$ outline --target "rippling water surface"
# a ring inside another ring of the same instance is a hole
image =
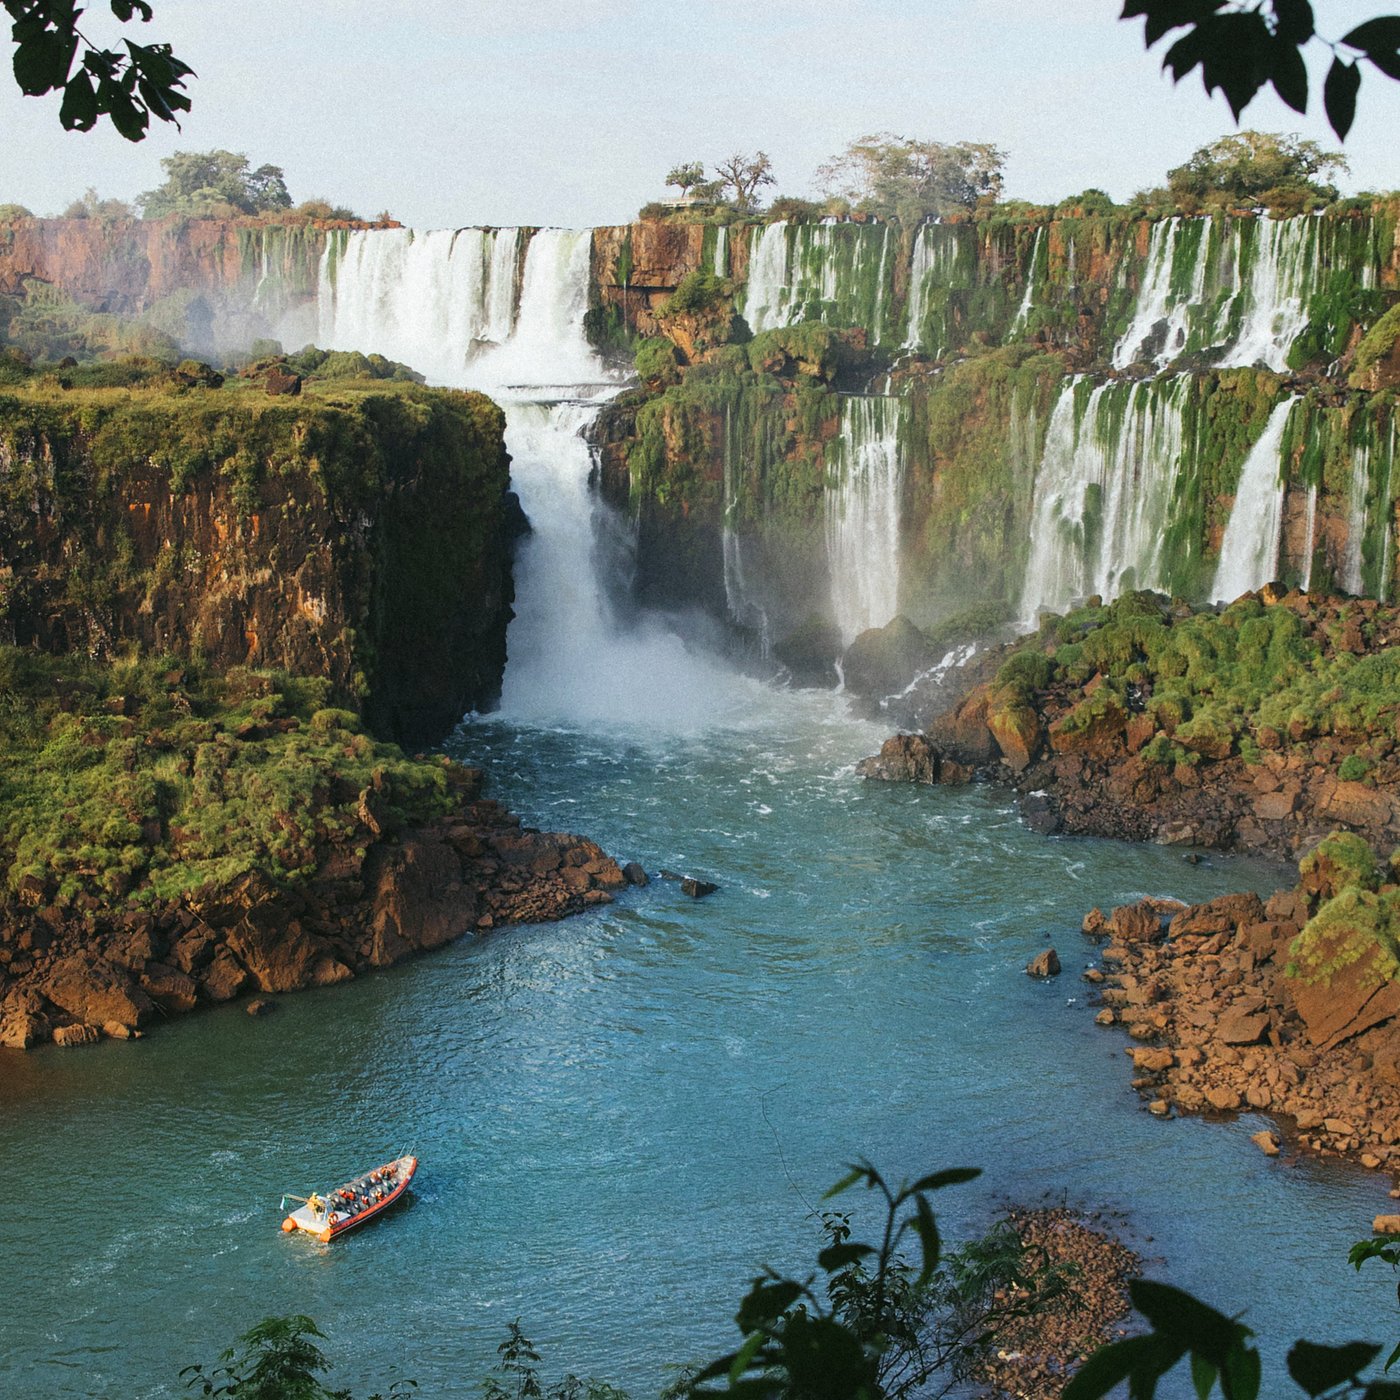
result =
[[[497,933],[340,988],[282,999],[276,1016],[256,1022],[234,1007],[177,1021],[140,1042],[0,1060],[0,1156],[7,1180],[0,1243],[8,1296],[0,1316],[0,1395],[131,1396],[179,1393],[178,1373],[269,1312],[308,1312],[329,1335],[338,1382],[361,1392],[398,1374],[417,1377],[425,1395],[471,1395],[510,1319],[520,1317],[552,1373],[595,1374],[651,1395],[672,1363],[701,1358],[733,1342],[733,1308],[758,1263],[802,1267],[815,1253],[807,1207],[857,1153],[900,1175],[939,1165],[983,1165],[983,1181],[945,1194],[950,1234],[977,1229],[1001,1203],[1052,1199],[1127,1212],[1134,1242],[1171,1278],[1238,1305],[1266,1339],[1374,1334],[1388,1283],[1351,1274],[1344,1250],[1385,1200],[1376,1178],[1347,1169],[1269,1162],[1247,1141],[1260,1122],[1152,1121],[1130,1091],[1122,1035],[1094,1028],[1078,973],[1093,954],[1076,929],[1084,910],[1151,892],[1198,899],[1231,888],[1273,888],[1275,869],[1220,859],[1192,868],[1174,851],[1031,835],[1001,793],[864,785],[850,769],[883,735],[846,718],[833,696],[782,696],[745,686],[730,711],[684,735],[514,727],[501,719],[466,725],[453,747],[492,770],[495,792],[535,825],[588,832],[620,857],[717,879],[720,893],[695,903],[666,880],[565,924]],[[332,1247],[279,1234],[279,1194],[332,1184],[407,1147],[423,1160],[411,1204]],[[1039,985],[1021,970],[1052,938],[1067,975]]]

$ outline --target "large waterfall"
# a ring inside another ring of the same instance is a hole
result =
[[[884,626],[898,611],[900,542],[899,530],[902,471],[899,436],[905,403],[896,397],[850,397],[843,401],[835,489],[828,488],[826,499],[826,530],[834,615],[844,646],[866,628]]]
[[[602,508],[588,482],[595,462],[583,435],[604,400],[617,389],[585,338],[583,323],[588,304],[591,235],[587,230],[470,230],[422,232],[407,230],[357,232],[328,249],[322,266],[319,317],[323,345],[383,353],[404,361],[449,386],[486,389],[505,406],[513,485],[533,528],[520,553],[502,699],[502,713],[527,723],[607,723],[693,727],[711,719],[731,701],[724,672],[691,654],[678,638],[659,626],[628,626],[612,615],[596,557],[595,516]]]
[[[1296,396],[1275,406],[1259,439],[1254,443],[1243,465],[1232,511],[1223,538],[1213,591],[1216,600],[1229,601],[1274,579],[1278,570],[1284,491],[1281,468],[1281,448]]]
[[[1033,626],[1042,610],[1062,611],[1076,600],[1095,593],[1109,598],[1130,587],[1159,588],[1166,586],[1163,533],[1183,446],[1183,408],[1189,381],[1184,375],[1170,380],[1104,384],[1092,388],[1083,380],[1071,380],[1061,392],[1050,419],[1032,507],[1031,546],[1019,612],[1028,626]]]

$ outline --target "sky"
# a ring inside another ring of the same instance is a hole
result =
[[[57,97],[24,98],[11,83],[0,83],[0,199],[52,215],[90,186],[104,197],[130,198],[161,183],[160,159],[177,150],[230,149],[283,168],[293,199],[321,198],[420,227],[529,224],[583,226],[627,221],[646,201],[667,196],[663,178],[675,163],[764,150],[772,159],[779,194],[818,196],[817,169],[858,137],[881,130],[923,140],[991,142],[1006,152],[1006,196],[1048,203],[1093,186],[1123,200],[1236,126],[1222,97],[1207,98],[1195,73],[1176,86],[1159,69],[1166,44],[1144,51],[1141,20],[1120,23],[1118,0],[235,0],[153,0],[155,20],[128,28],[140,42],[166,41],[197,73],[182,131],[160,126],[142,144],[127,143],[106,124],[86,135],[60,129]],[[1337,180],[1344,192],[1400,188],[1400,85],[1367,68],[1347,153],[1352,173]],[[1267,92],[1246,109],[1242,126],[1301,134],[1335,149],[1317,94],[1330,54],[1316,42],[1309,55],[1316,113],[1301,118]],[[1319,29],[1333,39],[1387,7],[1383,0],[1314,0]],[[104,0],[93,0],[82,27],[99,43],[121,31]]]

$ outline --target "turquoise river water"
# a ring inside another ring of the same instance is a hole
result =
[[[1219,859],[1193,868],[1173,851],[1032,835],[1000,792],[865,785],[850,767],[883,733],[846,717],[838,696],[786,694],[734,681],[706,721],[674,731],[483,720],[466,725],[450,746],[492,770],[495,792],[538,826],[587,831],[620,857],[715,878],[721,892],[697,903],[662,879],[571,922],[491,934],[343,987],[282,999],[276,1016],[254,1021],[235,1007],[181,1019],[140,1042],[6,1056],[0,1070],[0,1158],[7,1168],[0,1245],[8,1296],[0,1315],[0,1394],[29,1397],[178,1395],[180,1367],[215,1354],[265,1313],[307,1312],[327,1331],[338,1382],[361,1394],[398,1376],[415,1376],[424,1395],[472,1395],[511,1319],[519,1316],[553,1376],[572,1369],[654,1395],[673,1363],[711,1356],[733,1342],[732,1310],[758,1264],[804,1267],[816,1252],[808,1206],[857,1153],[897,1175],[964,1163],[987,1169],[981,1181],[943,1194],[949,1235],[980,1229],[1003,1203],[1049,1199],[1116,1211],[1154,1271],[1247,1311],[1265,1341],[1384,1332],[1389,1281],[1351,1272],[1344,1251],[1385,1200],[1378,1178],[1345,1167],[1267,1161],[1247,1140],[1259,1121],[1151,1120],[1129,1088],[1123,1036],[1095,1027],[1079,973],[1094,953],[1076,929],[1085,909],[1155,891],[1190,898],[1276,883],[1276,869]],[[329,1185],[411,1146],[423,1163],[410,1204],[331,1247],[278,1232],[280,1193]],[[1041,985],[1021,970],[1049,937],[1061,951],[1067,975]]]

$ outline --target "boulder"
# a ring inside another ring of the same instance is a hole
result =
[[[929,737],[942,753],[967,766],[974,767],[993,761],[1000,753],[988,725],[991,688],[985,684],[976,687],[950,712],[937,716],[929,726]]]
[[[1324,819],[1354,827],[1385,827],[1395,816],[1395,804],[1392,795],[1353,781],[1329,780],[1318,798],[1317,807],[1319,815]]]
[[[178,1013],[192,1010],[197,1002],[197,986],[195,980],[186,973],[157,962],[146,964],[140,975],[140,985],[147,995],[165,1011]]]
[[[773,647],[773,658],[788,670],[792,685],[803,688],[834,688],[840,680],[835,660],[841,654],[841,636],[832,622],[813,616],[777,641]]]
[[[364,867],[367,887],[372,893],[370,964],[380,967],[395,963],[416,949],[437,948],[463,935],[475,925],[480,913],[474,894],[463,887],[461,862],[448,843],[419,835],[407,838],[399,846],[376,845]],[[271,991],[292,989],[267,984],[259,978],[261,989]],[[528,850],[526,860],[533,866],[539,853]]]
[[[1275,1134],[1268,1130],[1262,1130],[1252,1135],[1250,1139],[1266,1156],[1273,1157],[1278,1156],[1280,1151],[1279,1142]]]
[[[1043,740],[1043,731],[1040,718],[1035,709],[1017,696],[1016,692],[1003,689],[993,694],[988,709],[987,724],[1004,760],[1013,771],[1019,773],[1029,766],[1039,751]]]
[[[1115,942],[1126,943],[1154,941],[1160,937],[1162,929],[1162,917],[1158,910],[1145,900],[1136,904],[1116,907],[1110,916],[1108,930]]]
[[[901,614],[882,627],[869,629],[856,637],[842,655],[842,673],[847,691],[858,696],[878,698],[901,692],[919,675],[930,668],[938,659],[921,631]]]
[[[353,974],[336,956],[324,940],[308,932],[279,904],[269,904],[252,910],[226,934],[229,948],[246,969],[259,991],[283,992],[333,984],[349,979]]]
[[[856,773],[865,778],[879,781],[910,782],[932,784],[938,782],[941,758],[939,751],[921,734],[899,734],[887,739],[882,745],[879,755],[861,760],[856,767]]]
[[[47,999],[77,1020],[96,1026],[111,1020],[135,1027],[143,1025],[155,1011],[154,1004],[126,969],[117,967],[95,953],[84,951],[69,955],[53,965],[39,987]]]
[[[640,863],[633,861],[622,865],[622,872],[629,885],[636,887],[646,887],[649,883],[649,879],[644,868]]]
[[[246,1015],[256,1018],[265,1017],[276,1010],[277,1003],[271,999],[258,997],[249,1001],[245,1008]]]
[[[718,890],[717,884],[701,879],[693,877],[686,877],[681,880],[680,885],[682,892],[693,899],[700,899],[712,894]]]
[[[1257,1043],[1265,1034],[1270,1023],[1267,1012],[1246,1013],[1233,1009],[1222,1015],[1215,1029],[1215,1038],[1227,1045],[1248,1045]]]
[[[55,1044],[61,1047],[72,1047],[97,1043],[101,1034],[95,1026],[83,1023],[58,1026],[53,1030],[52,1037]]]
[[[1205,1093],[1206,1100],[1214,1110],[1221,1112],[1237,1111],[1241,1106],[1242,1102],[1240,1094],[1230,1087],[1221,1085],[1208,1088]]]
[[[200,992],[211,1002],[221,1003],[232,999],[245,989],[249,981],[249,974],[227,947],[219,947],[201,973],[199,979]]]
[[[301,376],[282,365],[274,365],[268,371],[264,380],[264,387],[267,394],[273,396],[296,396],[301,394],[303,382]]]
[[[1383,1214],[1373,1217],[1373,1233],[1381,1235],[1400,1235],[1400,1214]]]
[[[1052,947],[1044,950],[1033,958],[1028,964],[1025,970],[1030,976],[1038,978],[1049,978],[1060,975],[1061,965],[1056,950]]]

